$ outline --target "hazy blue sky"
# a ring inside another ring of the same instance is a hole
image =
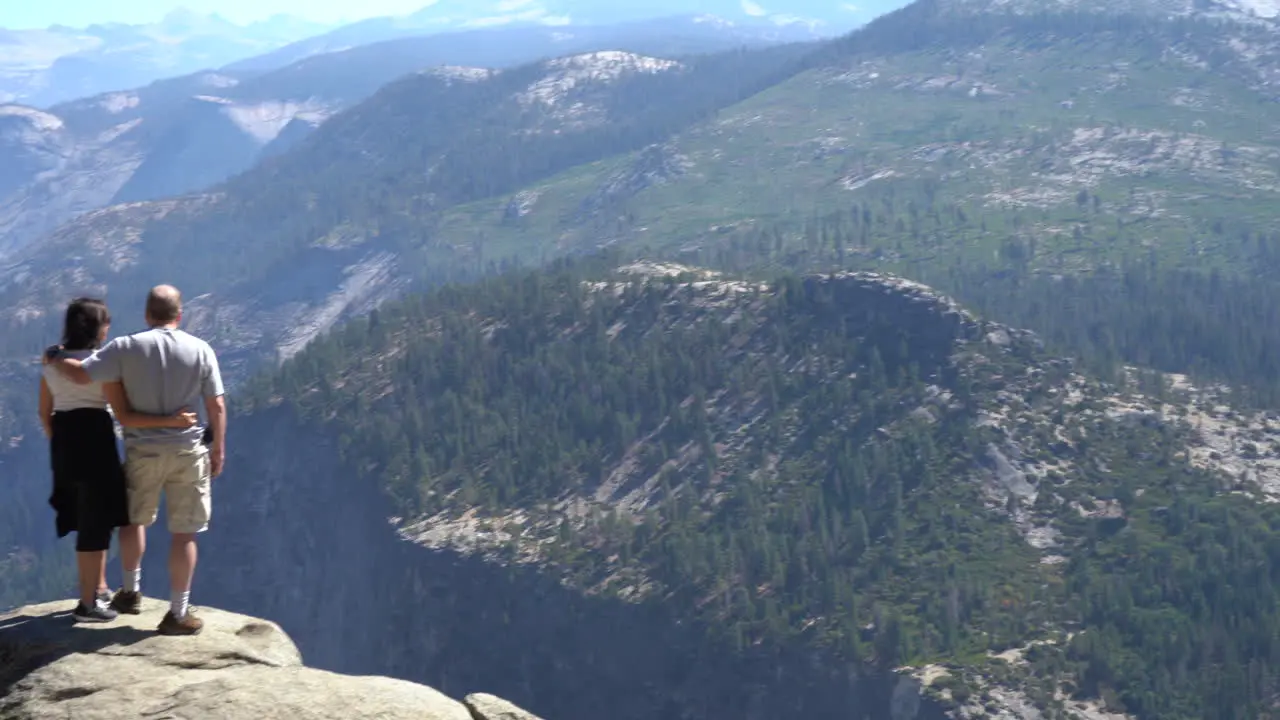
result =
[[[185,7],[201,13],[216,12],[233,21],[242,23],[262,19],[277,13],[287,13],[322,22],[331,22],[377,16],[405,14],[430,4],[429,0],[0,0],[0,26],[13,29],[40,28],[57,23],[75,27],[105,21],[136,23],[154,22],[176,7]]]

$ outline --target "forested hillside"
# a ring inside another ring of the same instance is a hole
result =
[[[1088,273],[1066,273],[1041,251],[1042,236],[1024,229],[1038,213],[966,211],[963,206],[927,200],[927,189],[900,184],[871,203],[807,219],[734,229],[720,233],[717,243],[669,250],[670,257],[763,278],[783,272],[887,268],[946,290],[985,315],[1016,326],[1034,329],[1058,352],[1082,359],[1097,376],[1116,379],[1127,364],[1192,375],[1206,384],[1227,383],[1236,389],[1231,402],[1246,407],[1274,407],[1278,397],[1276,301],[1280,288],[1275,281],[1277,235],[1245,232],[1232,249],[1240,258],[1240,270],[1190,268],[1176,256],[1148,253],[1100,263]],[[1141,244],[1141,228],[1119,228],[1103,243],[1075,242],[1077,252],[1101,252],[1129,242]]]
[[[247,391],[241,413],[283,404],[300,421],[336,438],[349,474],[378,482],[402,509],[404,534],[420,542],[485,552],[498,561],[542,565],[582,591],[674,605],[713,624],[736,648],[805,646],[837,661],[931,668],[935,693],[957,704],[998,703],[1011,686],[1040,707],[1078,710],[1091,700],[1139,718],[1257,718],[1275,694],[1276,602],[1267,571],[1280,557],[1276,511],[1245,493],[1224,494],[1225,476],[1191,462],[1195,430],[1170,408],[1192,402],[1167,388],[1153,392],[1173,405],[1139,423],[1127,414],[1141,398],[1085,377],[1040,350],[1033,336],[980,321],[923,286],[872,274],[790,277],[765,285],[640,264],[617,275],[579,267],[507,277],[397,302],[320,342]]]
[[[1060,272],[1083,272],[1119,259],[1154,257],[1198,268],[1208,263],[1245,271],[1262,235],[1270,236],[1278,152],[1273,141],[1277,119],[1269,108],[1274,51],[1266,32],[1193,20],[1162,22],[1140,17],[1080,15],[935,17],[926,3],[917,4],[811,57],[812,70],[765,91],[655,148],[579,168],[488,202],[466,205],[446,212],[440,234],[456,245],[516,250],[532,238],[555,238],[559,247],[615,242],[711,247],[726,230],[897,202],[902,221],[876,233],[903,237],[897,251],[921,261],[959,255],[990,262],[991,251],[1007,241],[1035,242],[1031,265]],[[939,202],[999,221],[998,227],[975,227],[963,241],[912,242]]]

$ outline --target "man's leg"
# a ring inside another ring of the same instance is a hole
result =
[[[198,553],[195,533],[173,533],[172,537],[169,561],[169,570],[171,581],[171,615],[180,620],[188,615],[189,608],[189,599]]]
[[[157,518],[161,492],[164,486],[167,458],[164,453],[153,448],[128,447],[126,451],[125,471],[127,487],[129,518],[131,525],[119,529],[119,540],[121,551],[121,562],[124,579],[123,587],[112,601],[112,607],[122,613],[141,614],[141,565],[145,549],[145,531]]]
[[[160,633],[175,635],[194,635],[201,631],[203,622],[191,614],[189,608],[190,594],[198,555],[196,535],[207,530],[211,514],[211,489],[210,464],[207,451],[202,448],[196,451],[181,453],[174,461],[180,464],[166,482],[166,490],[169,528],[172,536],[169,563],[171,583],[171,608],[159,627]]]
[[[145,550],[145,527],[141,525],[130,525],[119,529],[119,540],[121,555],[121,562],[124,579],[123,589],[127,592],[141,592],[141,565]]]

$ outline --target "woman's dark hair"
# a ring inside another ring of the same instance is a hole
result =
[[[70,303],[66,311],[62,341],[65,350],[93,350],[98,347],[103,327],[110,324],[111,320],[106,304],[100,300],[92,298],[77,298]]]

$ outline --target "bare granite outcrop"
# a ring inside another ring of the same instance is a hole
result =
[[[535,716],[491,695],[475,694],[459,702],[427,686],[387,677],[344,675],[305,667],[295,643],[273,622],[210,608],[199,608],[206,629],[195,637],[164,637],[154,631],[167,605],[150,599],[139,616],[121,615],[117,621],[101,625],[74,625],[66,602],[29,606],[0,616],[0,717],[4,720],[51,720],[55,718],[102,720],[149,717],[177,720],[334,720],[352,718],[388,720],[540,720]]]

